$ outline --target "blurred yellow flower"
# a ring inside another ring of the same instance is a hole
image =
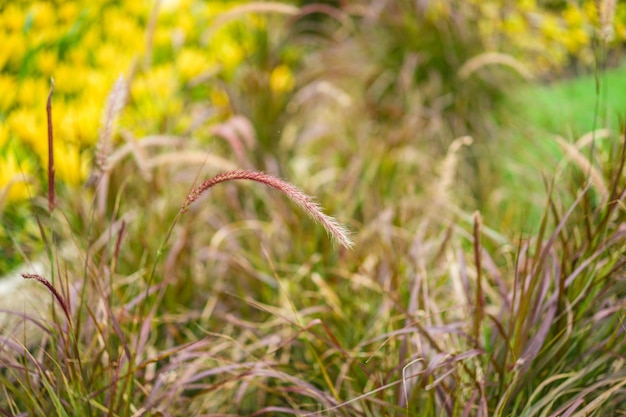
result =
[[[82,52],[86,59],[86,57],[85,51],[80,49],[86,49],[90,51],[96,51],[104,45],[107,45],[103,41],[100,31],[94,29],[96,28],[89,28],[84,35],[81,40],[81,48],[79,48],[78,52]],[[77,58],[82,60],[82,57],[77,57],[72,60],[77,63]],[[87,63],[85,58],[82,63]]]
[[[626,24],[622,23],[623,22],[617,21],[615,27],[615,34],[617,39],[622,40],[626,40]]]
[[[62,63],[55,68],[53,76],[55,81],[55,88],[56,94],[77,94],[83,91],[87,87],[86,82],[86,69],[79,66]]]
[[[158,49],[167,50],[171,49],[173,44],[173,39],[172,32],[164,27],[159,27],[158,24],[154,33],[153,42],[153,47],[156,51]]]
[[[225,73],[230,74],[236,69],[244,58],[244,52],[241,46],[237,43],[221,28],[211,39],[208,45],[209,48],[216,61],[220,63]]]
[[[58,15],[61,20],[66,22],[73,23],[77,17],[80,11],[78,3],[73,2],[64,2],[57,6]],[[135,3],[134,1],[129,3]]]
[[[1,14],[1,20],[3,26],[11,31],[16,32],[21,31],[24,25],[26,16],[23,10],[19,5],[19,2],[11,2],[6,5]]]
[[[525,19],[521,15],[517,14],[514,14],[509,16],[504,20],[503,25],[503,29],[507,34],[512,35],[516,35],[524,33],[528,31],[528,25]]]
[[[9,136],[8,132],[8,128],[5,122],[1,121],[0,122],[0,151],[2,150],[8,141]]]
[[[169,98],[176,91],[177,85],[174,75],[170,66],[163,65],[151,68],[151,69],[145,73],[138,75],[133,83],[132,88],[133,97],[137,99],[141,99],[141,97],[150,97],[150,99],[164,100]]]
[[[590,44],[590,38],[588,33],[584,29],[580,28],[577,28],[569,31],[567,36],[564,41],[566,47],[571,54],[576,54],[584,47]]]
[[[2,170],[0,170],[0,211],[2,207],[2,203],[19,201],[27,199],[29,195],[28,191],[29,175],[32,171],[32,166],[27,162],[18,163],[14,155],[9,153],[4,159],[0,161],[2,165]]]
[[[563,41],[566,37],[566,32],[555,17],[549,15],[545,15],[541,24],[540,28],[542,33],[548,40],[552,40]]]
[[[6,123],[10,132],[19,140],[31,146],[38,155],[47,155],[47,139],[44,121],[45,116],[44,112],[37,113],[25,108],[18,108],[10,113],[7,119]]]
[[[153,1],[117,2],[98,0],[90,3],[64,2],[57,4],[42,0],[8,2],[0,14],[0,115],[5,119],[0,124],[1,171],[0,186],[7,188],[23,156],[17,157],[17,148],[42,167],[47,165],[47,124],[45,106],[50,86],[50,76],[55,79],[55,94],[53,98],[53,118],[57,179],[68,184],[78,184],[85,179],[89,158],[84,157],[97,140],[104,105],[114,80],[121,73],[128,74],[134,59],[141,58],[146,45],[146,24],[154,6]],[[185,102],[179,92],[182,84],[208,71],[217,70],[227,78],[256,47],[254,30],[260,30],[268,23],[265,16],[249,15],[225,25],[211,35],[211,39],[199,39],[216,15],[243,1],[202,2],[195,0],[172,0],[163,5],[154,34],[151,60],[140,61],[134,73],[130,103],[121,118],[139,136],[149,134],[185,111]],[[288,92],[296,83],[288,65],[280,65],[270,73],[270,87],[277,92]],[[230,103],[226,92],[216,88],[202,93],[222,110],[229,111]],[[11,198],[26,197],[18,185],[12,185]],[[35,168],[24,163],[23,167],[30,175]],[[14,142],[20,145],[12,149]]]
[[[136,20],[125,13],[123,9],[115,8],[109,8],[104,12],[102,24],[104,28],[112,28],[105,31],[106,38],[113,41],[127,50],[134,50],[140,52],[144,44],[144,31],[137,24]]]
[[[56,13],[52,6],[49,2],[42,1],[38,1],[31,5],[31,6],[27,12],[30,18],[32,18],[32,23],[35,28],[48,28],[54,25],[56,18]]]
[[[230,101],[227,93],[220,89],[213,89],[210,94],[210,100],[213,106],[220,108],[229,108]]]
[[[228,2],[221,1],[211,2],[207,2],[205,10],[203,17],[214,17],[229,10],[231,8],[242,3],[241,1],[236,1],[235,0]]]
[[[25,44],[31,51],[36,49],[47,45],[52,42],[56,42],[59,38],[60,34],[57,28],[53,27],[45,27],[34,30],[30,30],[25,38]]]
[[[134,54],[124,50],[120,50],[120,48],[110,43],[99,46],[94,52],[95,58],[95,63],[102,68],[106,68],[106,72],[110,72],[117,73],[125,71],[132,60]]]
[[[585,22],[585,17],[582,11],[577,6],[572,4],[569,4],[563,12],[563,19],[570,27],[575,26],[580,26]]]
[[[0,92],[2,92],[0,95],[0,113],[6,113],[14,103],[17,95],[17,84],[14,78],[6,74],[0,73]]]
[[[0,47],[0,68],[4,68],[11,64],[16,64],[21,62],[26,51],[26,46],[24,41],[20,35],[12,33],[3,33],[0,29],[0,34],[2,41],[2,47]]]
[[[86,146],[90,146],[96,143],[98,136],[100,120],[102,111],[101,106],[104,105],[104,98],[99,106],[94,100],[84,99],[76,102],[66,103],[57,103],[53,108],[53,125],[55,128],[55,137],[68,143]]]
[[[87,88],[76,98],[76,103],[92,103],[96,102],[100,106],[104,105],[104,103],[116,79],[119,75],[124,73],[127,68],[120,66],[118,71],[117,66],[113,65],[106,71],[101,71],[94,69],[90,69],[86,72],[85,76]]]
[[[518,10],[519,10],[523,12],[530,12],[537,11],[537,7],[536,0],[518,0],[517,6]]]
[[[43,79],[28,77],[19,84],[17,96],[17,103],[24,107],[34,107],[41,106],[45,103],[48,96],[48,91],[50,88]]]
[[[181,30],[185,37],[185,40],[190,40],[188,39],[193,38],[198,31],[196,30],[195,23],[193,17],[189,14],[184,13],[180,13],[178,17],[176,26],[178,30]]]
[[[291,70],[288,66],[284,65],[279,65],[270,73],[270,87],[273,91],[281,93],[287,92],[293,89],[295,84],[295,80],[293,74]]]
[[[36,58],[37,62],[38,69],[43,75],[48,77],[52,75],[57,63],[57,54],[55,51],[47,50],[43,50],[38,53]]]
[[[89,160],[82,155],[78,146],[57,140],[55,143],[54,155],[55,161],[55,169],[57,177],[67,184],[76,186],[81,184],[88,174],[89,170]],[[47,159],[44,164],[47,170]]]
[[[182,82],[186,82],[195,77],[207,71],[211,66],[207,55],[198,49],[190,48],[185,48],[178,54],[176,64]]]
[[[599,21],[597,6],[597,1],[593,0],[589,0],[584,3],[583,8],[584,14],[585,14],[592,24],[597,25]]]

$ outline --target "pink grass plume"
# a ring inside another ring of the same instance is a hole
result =
[[[193,202],[197,200],[203,193],[215,185],[224,182],[234,180],[249,180],[264,184],[276,189],[283,193],[299,206],[312,218],[324,227],[331,237],[346,248],[350,248],[354,245],[349,237],[349,233],[347,229],[330,216],[324,214],[319,204],[315,202],[312,198],[293,185],[281,179],[259,171],[236,170],[223,173],[205,181],[203,183],[191,190],[181,208],[181,213],[185,213]]]

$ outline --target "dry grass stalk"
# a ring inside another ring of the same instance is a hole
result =
[[[142,143],[135,137],[133,133],[126,129],[121,129],[120,134],[121,138],[129,145],[130,152],[139,169],[139,173],[145,181],[152,181],[152,172],[148,166],[147,162],[149,155]],[[109,158],[108,169],[112,169],[111,158]]]
[[[162,1],[160,0],[156,0],[151,10],[146,30],[145,41],[145,49],[143,61],[143,67],[146,69],[151,66],[153,53],[154,35],[161,7]]]
[[[613,40],[615,35],[614,30],[613,24],[615,16],[616,6],[616,0],[596,0],[596,7],[598,15],[599,31],[600,37],[603,41],[608,42]]]
[[[21,276],[25,279],[34,279],[38,281],[44,285],[50,291],[62,308],[67,319],[69,324],[71,321],[71,317],[69,308],[65,300],[52,284],[46,279],[38,274],[22,273]]]
[[[513,69],[526,80],[531,80],[535,77],[530,70],[523,64],[510,55],[496,52],[485,52],[487,53],[482,53],[470,59],[459,69],[458,74],[461,79],[466,79],[476,71],[485,66],[497,64],[507,66]]]
[[[252,2],[247,4],[243,4],[239,6],[234,7],[228,11],[222,14],[216,19],[211,28],[212,32],[229,22],[237,19],[244,15],[252,13],[276,13],[291,16],[299,15],[300,11],[298,7],[277,2]]]
[[[610,129],[598,129],[587,133],[580,137],[576,142],[576,148],[580,149],[591,144],[594,140],[607,139],[612,137],[613,133]]]
[[[453,187],[457,171],[458,155],[459,150],[464,146],[471,146],[473,142],[473,138],[470,136],[461,136],[463,137],[456,138],[450,145],[440,168],[440,179],[436,184],[436,188],[433,190],[434,194],[434,198],[437,203],[437,209],[446,206],[450,203],[450,191]]]
[[[120,75],[109,94],[104,114],[101,123],[101,128],[99,138],[96,147],[96,155],[95,160],[97,169],[104,172],[107,168],[107,159],[111,149],[111,140],[113,133],[114,122],[125,104],[128,90],[124,77]]]
[[[200,165],[225,170],[232,170],[236,169],[236,165],[228,160],[212,154],[195,150],[191,150],[187,151],[182,151],[174,152],[158,155],[145,161],[144,166],[148,171],[156,167],[166,165],[183,165],[187,166],[194,165]]]
[[[105,210],[106,199],[108,193],[109,175],[107,174],[111,168],[110,159],[112,138],[113,134],[115,121],[126,103],[128,92],[128,85],[123,76],[120,75],[109,94],[101,122],[101,128],[98,140],[96,144],[95,164],[87,180],[87,185],[99,185],[97,193],[96,204],[98,214],[103,214]]]
[[[474,253],[476,272],[476,296],[474,310],[474,339],[476,344],[475,348],[480,348],[480,334],[482,323],[484,316],[485,301],[483,292],[482,275],[482,254],[481,237],[482,219],[480,212],[476,211],[473,216],[474,222],[473,234],[474,242]]]
[[[164,147],[182,145],[187,142],[182,137],[162,135],[146,136],[138,139],[134,138],[130,132],[123,130],[120,132],[122,137],[127,142],[120,146],[108,157],[107,166],[110,170],[123,160],[127,155],[132,154],[136,161],[141,171],[145,169],[142,165],[147,158],[147,154],[145,150],[152,147]]]
[[[304,210],[307,214],[324,227],[331,237],[347,248],[351,248],[354,244],[349,237],[349,233],[347,229],[341,225],[333,218],[323,213],[320,206],[310,197],[294,186],[280,179],[262,172],[242,170],[236,170],[220,174],[208,180],[191,190],[181,208],[181,213],[186,212],[192,203],[198,199],[203,193],[215,185],[224,182],[234,180],[249,180],[264,184],[276,189],[283,193]]]
[[[225,122],[217,125],[211,128],[211,133],[226,140],[233,151],[240,165],[247,166],[251,165],[246,156],[247,151],[254,148],[256,144],[256,139],[253,126],[248,119],[242,116],[234,116]]]
[[[570,159],[576,163],[583,173],[588,174],[591,182],[596,189],[601,195],[604,201],[608,200],[609,192],[602,175],[580,151],[577,147],[571,144],[561,137],[557,135],[556,140],[566,154],[568,159]]]

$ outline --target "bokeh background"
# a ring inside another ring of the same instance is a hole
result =
[[[251,415],[278,413],[304,415],[572,415],[618,415],[626,405],[625,341],[623,120],[626,107],[626,2],[606,0],[433,0],[279,1],[121,0],[56,1],[3,1],[0,5],[0,277],[8,283],[15,268],[41,270],[69,306],[67,324],[51,303],[27,303],[19,312],[48,317],[37,338],[4,325],[14,339],[2,334],[0,373],[0,413],[7,415]],[[225,184],[212,189],[181,216],[180,209],[192,187],[218,173],[236,169],[261,170],[299,186],[352,231],[354,249],[341,248],[281,194],[260,185]],[[57,210],[48,212],[48,128],[46,107],[51,81]]]

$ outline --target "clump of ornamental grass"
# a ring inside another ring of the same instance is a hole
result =
[[[599,193],[581,164],[564,175],[572,184],[573,202],[563,201],[555,183],[549,184],[549,196],[538,233],[510,244],[508,250],[493,242],[479,213],[474,214],[469,233],[458,224],[450,226],[452,231],[428,232],[429,225],[424,221],[415,235],[405,234],[393,227],[393,211],[368,227],[378,230],[380,242],[369,242],[385,257],[362,253],[358,272],[347,273],[334,289],[324,286],[329,312],[320,314],[325,330],[307,334],[305,351],[311,351],[312,363],[295,360],[290,369],[300,370],[298,388],[305,391],[312,377],[332,395],[336,405],[329,406],[322,400],[309,404],[310,414],[304,413],[302,403],[297,410],[307,415],[385,415],[391,410],[404,415],[485,416],[497,415],[558,416],[613,415],[626,404],[624,363],[625,342],[623,277],[626,270],[626,234],[623,204],[626,193],[624,181],[625,142],[615,140],[611,165],[604,168],[608,194]],[[264,365],[259,369],[245,372],[245,378],[265,381]],[[349,330],[337,333],[337,324],[350,322]],[[341,294],[349,287],[352,294]],[[206,397],[199,402],[208,405]]]
[[[493,260],[483,261],[486,254],[479,246],[478,236],[474,240],[476,251],[475,296],[467,298],[473,302],[474,320],[484,322],[484,332],[474,334],[474,341],[489,353],[482,367],[486,394],[482,415],[572,415],[580,416],[589,414],[610,415],[623,406],[626,400],[623,369],[620,364],[623,360],[625,328],[621,324],[625,302],[621,280],[625,271],[626,260],[623,255],[626,244],[623,204],[626,193],[624,181],[625,142],[623,135],[613,148],[612,164],[605,168],[609,192],[605,195],[597,186],[598,179],[587,169],[572,172],[572,184],[584,184],[572,187],[574,201],[569,205],[550,195],[537,235],[517,244],[513,281],[507,284],[494,266]],[[489,311],[479,296],[480,284],[488,283],[494,301],[499,300],[499,308]],[[581,168],[590,166],[578,162]]]
[[[441,137],[441,116],[431,112],[427,121],[411,117],[420,106],[420,89],[407,77],[391,80],[404,88],[403,102],[394,104],[394,94],[383,94],[386,110],[406,113],[400,128],[363,116],[358,94],[327,77],[314,81],[291,104],[310,121],[284,134],[294,138],[293,159],[283,167],[295,181],[333,205],[331,210],[358,224],[353,251],[326,250],[326,238],[297,216],[282,196],[248,187],[243,195],[231,182],[238,179],[264,184],[283,192],[330,231],[344,231],[319,211],[311,199],[281,179],[252,170],[244,171],[209,151],[200,153],[185,138],[159,135],[137,140],[130,131],[120,131],[124,143],[101,154],[104,169],[110,176],[98,216],[91,204],[57,197],[54,215],[39,219],[49,241],[51,271],[33,277],[55,291],[53,317],[44,321],[32,311],[21,312],[30,327],[40,326],[42,337],[36,345],[25,344],[17,333],[0,342],[0,412],[6,415],[275,415],[380,416],[384,415],[499,416],[613,415],[624,408],[624,282],[624,145],[614,137],[609,157],[598,162],[579,148],[561,144],[567,157],[547,185],[548,195],[536,233],[507,239],[489,228],[496,220],[455,206],[464,196],[457,169],[465,146],[476,146],[467,136],[452,142],[445,158],[428,158],[413,139],[416,131],[425,132],[425,139]],[[237,116],[212,131],[226,138],[239,162],[252,162],[253,158]],[[192,182],[199,165],[212,174],[216,166],[223,172],[185,192],[173,185]],[[69,261],[55,244],[68,241],[78,251]],[[407,75],[419,61],[408,55],[401,66]],[[369,94],[380,93],[386,79],[383,75],[370,87]],[[347,243],[346,235],[335,234],[336,241]]]
[[[626,246],[624,223],[624,144],[615,139],[608,165],[597,166],[570,150],[570,163],[548,187],[549,194],[538,234],[510,243],[496,242],[479,212],[469,217],[470,227],[465,227],[462,216],[451,222],[445,213],[453,196],[438,202],[442,208],[420,219],[422,206],[406,199],[367,219],[353,253],[334,265],[326,265],[317,253],[297,264],[272,259],[270,242],[255,254],[245,236],[261,239],[268,226],[248,218],[237,227],[212,225],[220,210],[199,199],[217,184],[238,180],[258,182],[283,192],[333,233],[337,224],[320,212],[310,198],[280,179],[254,171],[230,171],[211,178],[188,191],[182,203],[161,208],[158,196],[140,215],[124,212],[126,204],[115,205],[109,226],[96,228],[74,264],[55,259],[52,279],[32,276],[56,292],[57,314],[47,321],[25,313],[30,325],[41,326],[43,337],[37,346],[25,346],[18,337],[3,338],[1,356],[2,412],[7,415],[29,414],[206,415],[214,414],[253,415],[277,413],[311,415],[384,415],[388,414],[461,416],[472,415],[612,415],[625,404],[623,361],[624,343],[624,274]],[[450,192],[454,153],[470,140],[461,138],[450,151],[450,160],[442,162],[441,186]],[[136,206],[147,199],[137,191],[148,188],[142,183],[125,196]],[[239,214],[251,215],[244,200],[225,194],[232,206],[245,205]],[[363,183],[355,194],[365,199],[370,183]],[[396,182],[413,179],[403,169],[398,171]],[[564,199],[562,184],[571,184],[571,200]],[[58,234],[68,234],[56,218],[51,220]],[[118,162],[113,169],[123,171],[133,164]],[[58,198],[55,213],[62,212],[63,200]],[[386,162],[372,157],[376,170]],[[211,237],[200,228],[218,228]],[[345,235],[333,234],[338,241],[348,242]],[[162,172],[152,171],[154,177],[165,179]]]
[[[206,307],[223,326],[238,330],[224,337],[223,345],[233,338],[247,350],[238,354],[221,350],[209,358],[195,351],[191,370],[180,378],[179,392],[190,396],[191,409],[242,415],[278,412],[311,415],[386,415],[390,410],[407,415],[563,415],[612,414],[625,403],[621,361],[624,353],[623,286],[625,240],[623,203],[626,187],[623,180],[624,146],[616,140],[610,160],[616,162],[599,169],[609,194],[603,195],[588,176],[587,165],[577,162],[561,172],[550,188],[538,234],[509,243],[496,239],[479,212],[469,217],[472,226],[467,231],[461,218],[443,228],[439,216],[451,202],[443,202],[430,218],[416,219],[420,214],[398,204],[364,225],[353,257],[327,271],[314,259],[290,269],[274,264],[265,277],[262,269],[251,271],[252,259],[230,258],[217,242],[199,248],[194,263],[227,264],[228,268],[253,277],[244,288],[262,296],[257,298],[223,281]],[[572,183],[571,202],[556,184]],[[258,287],[276,290],[266,297]],[[286,270],[291,274],[287,280],[278,275]],[[191,392],[185,390],[183,381],[190,381]],[[236,308],[224,310],[234,299]]]
[[[115,242],[109,262],[100,261],[101,271],[88,271],[82,281],[74,282],[66,270],[58,269],[60,290],[49,280],[37,274],[22,273],[24,279],[35,279],[49,290],[63,313],[63,319],[55,315],[48,321],[26,314],[23,319],[43,329],[39,356],[29,353],[34,349],[19,342],[19,335],[3,336],[0,380],[6,382],[4,390],[8,402],[1,405],[3,411],[12,414],[25,411],[32,415],[55,412],[59,415],[92,415],[99,412],[113,413],[119,415],[142,415],[147,412],[175,409],[184,392],[208,389],[197,382],[213,375],[231,374],[248,369],[251,375],[264,375],[295,384],[298,379],[261,362],[243,362],[234,366],[213,366],[210,371],[200,371],[198,361],[209,364],[222,350],[238,352],[241,347],[228,341],[228,336],[215,335],[188,341],[157,352],[158,341],[152,340],[154,332],[165,338],[179,339],[167,330],[158,329],[161,320],[172,325],[167,312],[158,311],[171,280],[153,281],[156,264],[145,284],[134,280],[120,284],[105,280],[100,274],[109,275],[119,261],[126,224],[124,220],[110,228]],[[289,183],[261,172],[235,171],[217,175],[190,191],[178,214],[183,215],[199,197],[214,185],[231,180],[249,180],[268,185],[282,192],[325,228],[330,235],[345,247],[351,247],[352,243],[345,228],[324,213],[311,198]],[[306,390],[302,392],[329,406],[336,404],[327,394],[318,390]],[[227,344],[220,346],[208,341],[223,338]],[[86,253],[85,263],[92,264],[88,259],[97,255]],[[198,316],[189,312],[184,322]],[[246,378],[232,376],[233,383]],[[159,250],[164,250],[168,234]],[[96,265],[86,265],[89,270]],[[125,293],[121,300],[115,299]]]
[[[87,224],[83,230],[77,230],[72,220],[87,215],[91,222],[106,221],[107,205],[97,203],[103,194],[96,191],[96,205],[90,210],[101,211],[101,215],[62,212],[76,203],[64,204],[57,193],[54,178],[54,143],[52,123],[49,116],[48,136],[50,148],[48,202],[48,218],[39,218],[43,238],[47,241],[50,265],[47,274],[23,273],[22,278],[35,280],[49,292],[55,303],[48,314],[37,309],[5,312],[40,330],[38,342],[26,341],[21,333],[2,333],[0,347],[0,380],[2,384],[0,411],[7,415],[46,415],[93,415],[99,413],[118,415],[144,415],[162,410],[165,414],[177,409],[189,411],[180,394],[196,390],[194,382],[204,377],[195,372],[198,358],[208,361],[221,355],[223,351],[236,356],[242,351],[238,342],[228,340],[229,335],[181,336],[175,326],[187,326],[200,316],[189,310],[180,318],[163,309],[163,299],[172,297],[167,289],[176,282],[173,276],[157,279],[161,255],[165,255],[165,274],[171,274],[170,264],[181,249],[176,240],[170,249],[168,240],[179,221],[197,199],[215,185],[231,180],[248,180],[267,185],[282,192],[325,228],[331,237],[344,246],[351,247],[352,243],[345,228],[324,213],[313,199],[286,181],[261,172],[238,170],[218,175],[193,188],[179,208],[169,231],[161,229],[163,241],[149,261],[154,264],[148,270],[145,263],[127,275],[122,271],[129,266],[124,257],[130,254],[132,264],[140,253],[127,253],[135,243],[145,237],[142,230],[132,223],[139,217],[118,204],[113,210],[109,226]],[[103,121],[102,146],[98,146],[96,187],[112,187],[101,179],[125,167],[109,146],[111,124],[119,106],[111,99]],[[236,368],[214,366],[212,375],[230,374],[232,370],[259,366],[244,362]],[[61,246],[69,246],[73,252],[68,261]],[[269,371],[289,381],[288,375],[275,370]],[[48,114],[52,111],[52,89],[48,99]],[[146,207],[145,215],[159,210]],[[118,94],[120,87],[115,85],[112,95]],[[326,394],[319,391],[318,398],[325,398]],[[209,340],[226,341],[220,345]]]

